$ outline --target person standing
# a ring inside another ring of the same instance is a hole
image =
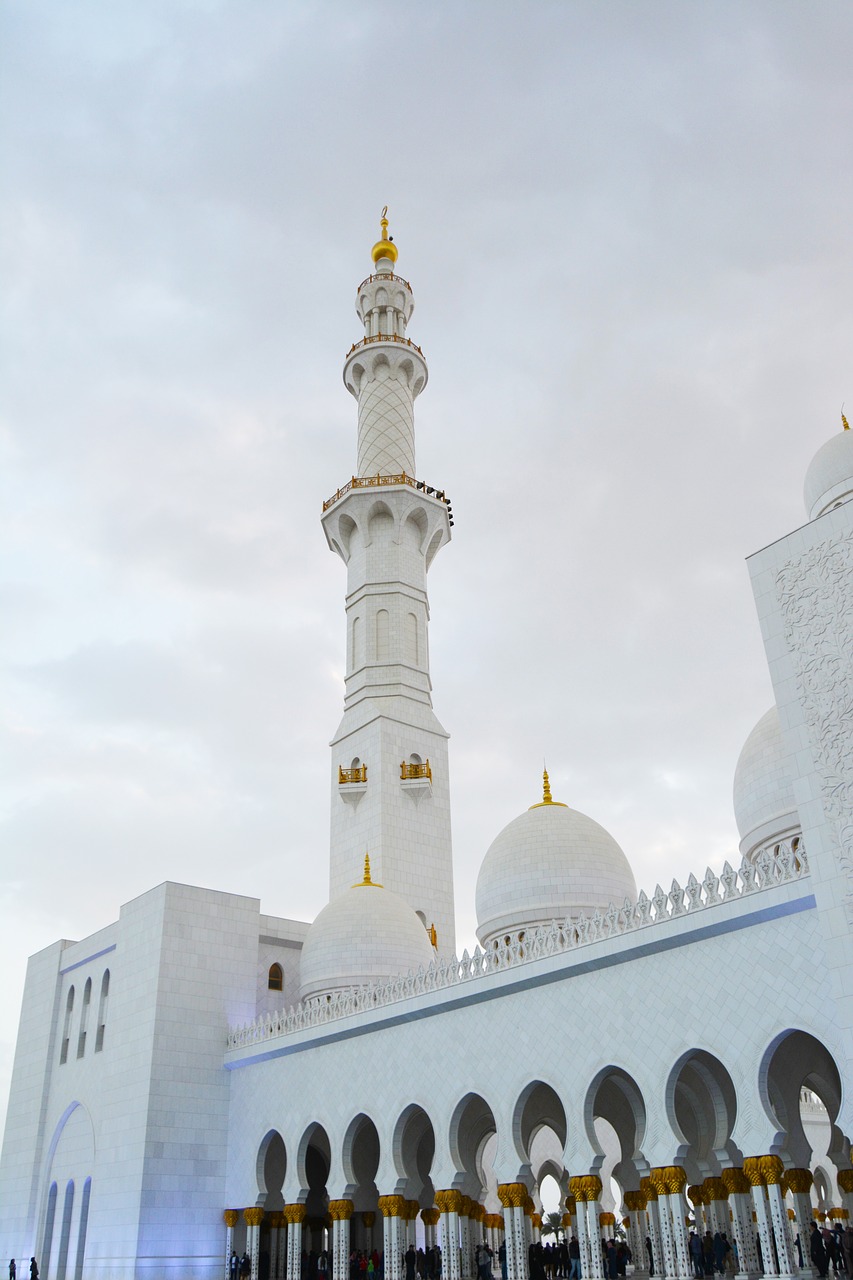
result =
[[[30,1276],[31,1280],[38,1280],[39,1272],[35,1257],[31,1257],[30,1264]]]
[[[16,1280],[16,1260],[12,1258],[9,1263],[9,1280]]]

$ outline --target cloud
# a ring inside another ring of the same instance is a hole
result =
[[[812,452],[839,426],[838,405],[849,395],[852,115],[846,60],[853,19],[848,5],[615,3],[528,6],[305,3],[61,4],[43,1],[6,10],[3,89],[4,379],[0,529],[5,686],[2,845],[8,875],[5,1026],[12,1026],[24,953],[115,919],[120,903],[165,876],[263,896],[264,910],[310,917],[325,903],[330,762],[327,745],[341,712],[345,575],[318,529],[320,504],[354,469],[356,407],[339,382],[342,356],[359,332],[352,302],[384,202],[417,303],[411,331],[430,361],[430,384],[417,406],[418,472],[453,498],[455,538],[430,571],[432,673],[436,711],[450,731],[459,942],[471,944],[476,869],[497,831],[537,798],[544,755],[557,793],[614,831],[647,891],[736,855],[730,784],[740,745],[772,697],[743,557],[802,521],[801,481]]]

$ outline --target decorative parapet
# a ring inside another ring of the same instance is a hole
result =
[[[708,869],[701,881],[690,875],[683,889],[675,879],[667,893],[658,884],[651,898],[641,891],[635,904],[628,899],[618,909],[613,903],[606,910],[528,928],[520,934],[497,940],[486,950],[477,947],[470,957],[466,949],[462,957],[436,958],[427,968],[383,982],[366,984],[335,992],[327,1001],[301,1005],[260,1017],[251,1023],[228,1031],[227,1050],[238,1049],[310,1029],[343,1018],[489,976],[493,973],[577,950],[582,947],[638,931],[808,877],[809,867],[802,838],[793,852],[790,841],[780,842],[750,859],[744,858],[737,872],[727,861],[720,876]]]
[[[323,513],[347,493],[354,489],[404,485],[414,488],[444,503],[449,507],[450,503],[443,490],[439,490],[403,472],[395,475],[380,475],[361,477],[353,476],[350,481],[340,488],[327,500],[323,502],[322,508]]]

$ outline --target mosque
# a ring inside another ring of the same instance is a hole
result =
[[[853,1205],[851,1065],[853,1010],[853,433],[845,428],[820,448],[805,476],[806,523],[747,561],[776,701],[747,739],[735,771],[734,801],[741,846],[719,875],[702,869],[650,894],[638,892],[627,856],[601,825],[552,796],[549,784],[489,845],[476,882],[477,950],[458,958],[455,948],[447,733],[434,712],[429,669],[427,571],[451,537],[452,509],[445,490],[416,477],[414,404],[429,379],[426,358],[407,332],[415,304],[385,217],[355,304],[364,332],[344,358],[344,383],[358,404],[357,471],[322,504],[327,545],[347,566],[344,713],[331,741],[330,901],[311,924],[264,915],[259,899],[166,882],[119,908],[118,919],[83,941],[59,940],[29,960],[0,1172],[0,1252],[39,1261],[42,1280],[224,1280],[233,1248],[250,1256],[252,1280],[299,1280],[303,1249],[330,1250],[334,1280],[348,1280],[351,1248],[384,1249],[386,1280],[401,1280],[400,1252],[411,1242],[441,1245],[444,1280],[468,1280],[476,1241],[505,1242],[509,1280],[527,1280],[529,1244],[540,1238],[543,1180],[558,1184],[564,1229],[579,1240],[584,1280],[602,1280],[601,1234],[624,1229],[640,1280],[650,1272],[667,1280],[689,1280],[688,1224],[725,1232],[736,1245],[741,1280],[770,1276],[813,1275],[794,1244],[817,1216],[846,1221]]]

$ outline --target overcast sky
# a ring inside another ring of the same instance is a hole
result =
[[[120,904],[167,878],[261,897],[265,912],[311,919],[327,900],[329,740],[342,710],[345,572],[320,532],[320,501],[353,474],[357,408],[340,381],[344,353],[361,332],[353,305],[384,203],[417,306],[409,331],[429,359],[430,385],[417,405],[418,475],[450,494],[457,527],[430,574],[434,707],[450,733],[459,945],[472,944],[476,871],[493,836],[539,796],[543,756],[557,797],[598,819],[621,843],[646,891],[738,857],[730,784],[742,741],[772,699],[744,557],[803,522],[802,477],[853,397],[851,284],[853,7],[848,3],[381,3],[8,0],[2,14],[2,459],[3,891],[0,1096],[5,1100],[27,955],[61,936],[77,939],[116,918]]]

